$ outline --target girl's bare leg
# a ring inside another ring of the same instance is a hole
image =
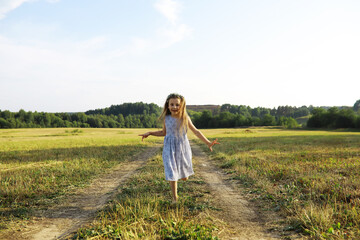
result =
[[[184,178],[183,178],[180,180],[187,181],[188,179],[188,177]]]
[[[170,181],[171,190],[173,198],[173,202],[177,202],[178,198],[177,191],[177,181]]]

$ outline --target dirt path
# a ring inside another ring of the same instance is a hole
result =
[[[272,216],[267,216],[263,213],[258,212],[256,207],[245,199],[240,192],[238,188],[236,191],[230,182],[225,180],[226,178],[220,170],[214,166],[204,152],[196,144],[192,144],[193,157],[196,174],[200,175],[209,187],[214,201],[217,206],[222,211],[215,212],[217,218],[219,218],[230,225],[229,226],[227,233],[223,233],[220,237],[222,239],[256,240],[269,239],[282,239],[274,233],[271,233],[266,230],[272,227],[267,224],[271,224],[276,218],[273,213]]]
[[[11,236],[11,240],[18,239],[33,239],[37,240],[52,239],[66,239],[66,236],[74,232],[83,225],[91,221],[96,215],[97,211],[103,208],[108,201],[116,194],[116,190],[121,183],[125,181],[136,172],[137,169],[146,163],[147,159],[156,154],[160,147],[152,147],[152,148],[135,156],[133,160],[129,162],[120,164],[110,173],[101,176],[92,182],[90,186],[81,190],[73,196],[70,197],[68,201],[60,205],[54,207],[40,214],[38,218],[34,223],[29,225],[25,228],[17,235]]]

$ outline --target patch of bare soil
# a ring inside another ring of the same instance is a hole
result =
[[[216,208],[222,209],[219,211],[214,211],[213,214],[218,218],[227,223],[228,229],[219,235],[221,239],[257,240],[268,239],[266,240],[277,239],[300,239],[301,237],[295,234],[289,235],[285,237],[274,231],[270,231],[270,229],[274,229],[281,218],[274,213],[266,213],[245,198],[239,189],[239,186],[234,186],[230,181],[226,180],[225,174],[213,164],[204,152],[196,144],[192,144],[193,157],[196,174],[201,176],[208,186]]]
[[[103,208],[114,196],[119,185],[127,180],[131,176],[151,157],[156,154],[160,147],[153,147],[133,157],[132,161],[120,164],[111,171],[96,179],[87,187],[78,191],[62,204],[53,207],[43,212],[36,213],[37,216],[33,222],[22,229],[20,232],[11,234],[6,236],[0,236],[1,239],[33,239],[37,240],[52,239],[64,239],[83,225],[88,223],[95,217],[97,212]]]

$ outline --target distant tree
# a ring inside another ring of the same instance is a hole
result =
[[[247,119],[248,124],[246,125],[249,126],[261,126],[262,124],[262,122],[260,118],[255,116],[252,117]]]
[[[235,116],[234,123],[234,127],[236,127],[245,126],[246,124],[246,117],[244,115],[238,114]]]
[[[124,126],[125,128],[125,120],[122,114],[118,114],[118,116],[117,120],[119,124],[119,127],[123,128]]]
[[[312,112],[315,107],[312,105],[311,104],[308,108],[310,112],[311,114]]]
[[[240,105],[238,109],[238,113],[246,118],[246,117],[250,117],[251,115],[249,112],[249,110],[246,106],[242,105]]]
[[[64,122],[64,120],[54,114],[50,114],[50,117],[49,114],[45,113],[45,123],[46,127],[66,127],[65,121],[67,121],[66,119]]]
[[[8,119],[12,118],[12,114],[13,115],[10,111],[6,110],[1,112],[1,116],[0,117],[5,118],[3,119]]]
[[[18,111],[15,115],[15,118],[19,120],[21,122],[25,121],[26,113],[23,109],[20,109],[19,112]]]
[[[125,126],[126,128],[130,128],[133,127],[133,120],[132,115],[129,115],[125,117]]]
[[[313,108],[312,112],[312,116],[309,119],[307,123],[307,126],[311,128],[319,128],[324,126],[323,116],[325,115],[326,111],[325,109],[321,108]]]
[[[221,104],[220,111],[223,112],[229,112],[231,107],[231,104],[223,104],[222,106]]]
[[[30,111],[26,113],[25,118],[25,122],[29,124],[32,124],[34,121],[34,114]]]
[[[60,118],[58,117],[53,113],[48,113],[42,112],[41,115],[42,115],[44,127],[62,127],[62,123],[60,122]]]
[[[198,125],[200,117],[201,117],[202,113],[200,112],[191,111],[191,117],[190,115],[191,120],[194,124],[196,126],[200,128],[200,126]]]
[[[303,106],[299,108],[294,111],[294,117],[296,118],[310,115],[310,110],[305,106]]]
[[[276,116],[279,117],[283,116],[288,117],[294,117],[295,108],[290,106],[286,106],[288,105],[284,106],[279,106],[277,110]]]
[[[360,129],[360,115],[358,115],[355,121],[355,128],[356,128]]]
[[[336,107],[332,107],[328,109],[326,113],[323,117],[322,121],[324,126],[328,128],[334,128],[336,127],[336,123],[337,119],[339,116],[339,109]]]
[[[264,108],[260,108],[260,118],[262,118],[266,115],[272,115],[270,113],[270,109]]]
[[[231,105],[229,111],[230,113],[234,114],[238,113],[239,109],[240,108],[236,105]]]
[[[356,113],[360,113],[360,99],[356,101],[353,107],[353,109]]]
[[[87,121],[87,125],[88,123],[90,127],[95,128],[101,128],[103,126],[102,123],[99,118],[98,118],[94,115],[90,115],[89,117],[88,115]]]
[[[339,110],[339,108],[333,107],[332,107],[327,110],[326,110],[322,108],[314,108],[312,113],[312,117],[308,120],[307,126],[309,127],[322,128],[354,128],[358,126],[358,117],[352,109],[346,108]]]
[[[266,126],[275,126],[276,124],[275,117],[270,115],[271,114],[265,114],[261,121],[261,125]]]
[[[146,104],[142,102],[139,102],[135,103],[126,103],[119,105],[112,105],[108,108],[91,110],[85,112],[85,114],[90,115],[100,114],[103,115],[109,115],[113,114],[114,115],[123,114],[124,117],[131,115],[149,114],[153,114],[160,115],[161,109],[160,107],[153,103],[149,104]]]
[[[63,127],[73,127],[74,126],[73,123],[67,120],[66,119],[63,123]]]
[[[203,111],[200,117],[197,122],[197,126],[200,128],[208,128],[209,126],[209,122],[211,121],[212,117],[212,112],[208,110],[204,110],[206,111]]]
[[[235,126],[235,115],[229,112],[223,112],[216,116],[216,118],[220,127],[225,128],[231,128]]]
[[[260,117],[261,115],[261,110],[258,106],[257,108],[252,109],[251,115],[254,117]]]
[[[16,122],[15,118],[10,118],[6,121],[8,121],[8,128],[16,128]]]
[[[10,128],[10,123],[5,119],[1,117],[0,118],[0,128]]]
[[[299,127],[299,125],[295,119],[290,117],[280,117],[278,121],[277,125],[282,126],[288,128],[295,128]]]
[[[338,128],[355,128],[356,124],[356,116],[353,110],[351,109],[342,109],[339,113],[335,123],[335,127]]]
[[[87,118],[87,115],[86,114],[82,112],[80,112],[72,114],[68,117],[70,117],[71,121],[86,122]]]

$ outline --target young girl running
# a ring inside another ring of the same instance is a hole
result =
[[[190,175],[194,174],[192,166],[192,154],[188,138],[187,137],[187,130],[188,128],[209,147],[210,151],[212,151],[212,147],[216,144],[218,144],[217,139],[211,142],[194,126],[186,111],[186,103],[184,97],[178,94],[170,94],[167,98],[160,118],[164,120],[163,129],[159,131],[149,132],[139,135],[142,136],[142,141],[150,135],[157,136],[165,136],[164,141],[163,153],[162,155],[165,172],[165,179],[170,182],[171,190],[173,199],[173,203],[176,203],[178,199],[177,190],[177,181],[180,179],[186,181]]]

